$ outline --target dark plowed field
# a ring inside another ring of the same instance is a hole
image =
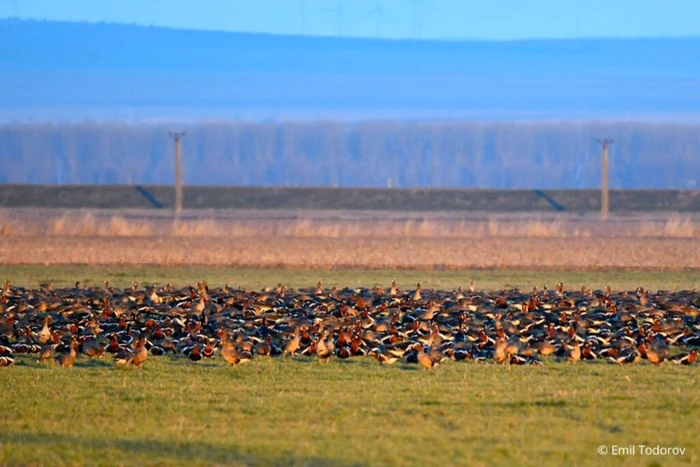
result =
[[[516,212],[559,212],[582,213],[600,210],[600,193],[594,190],[458,190],[434,189],[297,188],[238,187],[184,187],[184,204],[187,209],[285,209],[439,211],[473,211],[499,213]],[[171,208],[174,204],[174,189],[167,186],[71,186],[1,185],[0,190],[0,207],[85,208],[123,209],[128,208]],[[618,213],[647,211],[700,212],[700,191],[644,190],[611,191],[611,210]]]

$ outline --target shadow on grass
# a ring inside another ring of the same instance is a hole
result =
[[[293,356],[280,357],[280,361],[283,362],[288,361],[293,362],[297,364],[318,364],[318,359],[314,356],[296,354]]]
[[[42,370],[61,369],[59,365],[55,361],[56,356],[48,360],[40,361],[37,355],[33,354],[24,354],[16,359],[15,365],[25,367]],[[75,362],[74,367],[79,368],[113,368],[117,366],[112,356],[105,356],[101,358],[93,358],[79,357]],[[69,368],[63,368],[63,370],[69,370]]]
[[[146,458],[148,463],[231,463],[243,465],[293,465],[316,466],[358,466],[363,464],[336,459],[327,459],[307,456],[283,455],[256,456],[242,453],[236,445],[222,446],[199,441],[193,442],[125,439],[107,440],[60,434],[38,434],[0,433],[0,444],[15,445],[23,451],[32,453],[40,463],[44,455],[55,459],[56,452],[65,452],[59,448],[70,447],[70,459],[64,459],[67,464],[75,463],[76,458],[89,457],[94,461],[95,451],[103,451],[100,461],[110,463],[132,462],[140,465]]]
[[[117,366],[113,358],[105,358],[103,359],[93,359],[78,361],[75,364],[76,367],[93,368],[113,368]]]
[[[209,359],[207,360],[203,360],[196,362],[192,361],[188,359],[183,359],[182,362],[184,364],[195,368],[199,367],[204,368],[219,368],[223,366],[220,361],[214,361]],[[231,365],[226,365],[229,366]]]
[[[556,400],[549,400],[527,401],[521,401],[498,403],[490,402],[489,405],[497,405],[505,407],[514,408],[524,408],[533,407],[537,408],[544,407],[554,407],[556,408],[565,407],[569,404],[563,400],[558,399]]]

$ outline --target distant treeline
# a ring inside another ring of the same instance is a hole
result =
[[[70,124],[10,124],[0,126],[0,182],[44,184],[172,184],[174,170],[172,141],[168,136],[168,130],[186,130],[182,145],[185,183],[200,185],[339,186],[347,187],[456,187],[511,188],[593,188],[600,184],[600,148],[596,140],[603,137],[615,139],[611,151],[611,188],[697,189],[700,184],[700,125],[632,123],[559,123],[367,122],[286,122],[282,123],[206,123],[186,125]]]

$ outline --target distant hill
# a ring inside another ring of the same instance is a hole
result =
[[[547,118],[647,118],[696,119],[700,114],[700,38],[660,39],[539,40],[504,42],[380,40],[283,36],[194,31],[124,25],[15,20],[0,20],[0,120],[103,119],[280,118],[355,117],[514,119]]]

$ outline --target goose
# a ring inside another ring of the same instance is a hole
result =
[[[98,358],[103,356],[105,352],[105,348],[98,340],[94,339],[90,339],[85,341],[82,345],[82,352],[88,356],[92,358]]]
[[[61,368],[72,367],[77,359],[77,353],[78,343],[76,339],[72,339],[69,348],[70,350],[68,354],[61,354],[56,357],[56,362]]]
[[[14,356],[11,354],[7,354],[9,355],[4,355],[0,356],[0,367],[7,367],[13,365],[15,361]]]
[[[575,363],[581,360],[581,353],[582,355],[580,343],[572,339],[566,347],[566,359],[567,363]]]
[[[605,288],[567,292],[560,282],[552,293],[546,288],[508,289],[493,293],[477,292],[475,288],[442,290],[424,289],[418,282],[415,290],[402,292],[393,280],[393,290],[379,287],[361,288],[310,288],[300,292],[289,289],[266,288],[260,292],[228,287],[210,289],[203,280],[194,287],[177,288],[133,285],[123,290],[111,286],[86,288],[45,286],[36,290],[10,286],[0,297],[0,349],[0,357],[36,353],[39,359],[53,359],[62,354],[70,355],[70,341],[75,337],[79,346],[78,352],[97,357],[104,352],[113,353],[122,365],[142,367],[139,356],[141,345],[154,357],[169,353],[186,361],[191,354],[211,357],[222,348],[224,358],[231,357],[238,363],[249,360],[254,355],[269,356],[322,355],[321,362],[367,355],[384,365],[403,359],[418,364],[420,350],[437,364],[448,357],[457,361],[492,361],[506,365],[540,365],[545,357],[552,354],[571,362],[603,359],[619,364],[631,364],[644,359],[655,365],[667,360],[684,367],[696,363],[700,334],[696,296],[687,292],[649,292],[642,288],[628,292]],[[682,347],[690,347],[687,354],[670,357]],[[231,337],[222,337],[221,329],[231,330]]]
[[[187,357],[190,360],[196,362],[202,360],[203,356],[199,344],[195,344],[187,349],[184,353]]]
[[[40,344],[43,344],[47,342],[51,337],[51,332],[49,328],[49,315],[47,314],[45,315],[43,327],[39,332],[37,335],[38,340]]]
[[[271,336],[267,334],[265,340],[255,345],[255,353],[260,356],[271,357],[272,351]]]
[[[673,357],[668,360],[673,363],[683,365],[690,365],[694,364],[697,360],[698,354],[698,350],[693,348],[689,353],[683,354]]]
[[[385,365],[391,365],[399,361],[399,357],[388,352],[386,348],[381,345],[370,350],[369,355],[377,360],[380,364]]]
[[[505,365],[505,363],[509,360],[509,356],[506,350],[508,343],[504,337],[499,337],[496,342],[494,348],[494,352],[493,356],[495,364],[501,364]]]
[[[629,364],[636,365],[641,359],[641,355],[633,346],[631,351],[614,356],[608,357],[608,361],[618,364],[623,365]]]
[[[231,342],[227,341],[228,342],[223,343],[221,353],[224,360],[233,367],[237,366],[239,364],[246,363],[251,360],[251,356],[249,353],[239,352]]]
[[[420,346],[417,353],[417,360],[419,365],[425,370],[429,370],[439,365],[439,361],[436,361],[431,355],[426,352],[424,347]]]
[[[392,279],[389,294],[390,296],[394,297],[399,294],[398,293],[396,283],[396,281]]]
[[[659,353],[653,350],[652,346],[645,343],[642,343],[639,348],[639,351],[641,358],[645,359],[654,365],[659,365],[664,361],[664,357]]]
[[[328,363],[333,353],[332,344],[332,340],[330,343],[326,341],[325,336],[325,331],[321,331],[316,342],[316,354],[318,358],[319,363]]]
[[[131,366],[140,369],[146,361],[148,356],[148,351],[146,348],[146,339],[142,336],[136,343],[133,351],[123,348],[121,352],[117,352],[115,356],[116,360],[118,366]]]
[[[295,353],[298,349],[300,344],[300,328],[295,328],[293,337],[285,344],[282,357],[289,355],[293,357]]]
[[[585,360],[595,360],[597,357],[595,353],[592,349],[590,342],[587,341],[581,350],[581,358]]]
[[[418,282],[415,290],[413,295],[413,299],[416,303],[417,302],[421,301],[422,297],[421,288],[421,284],[422,283]]]

